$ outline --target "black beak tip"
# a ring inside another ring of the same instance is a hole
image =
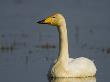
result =
[[[39,24],[40,24],[44,23],[41,21],[36,22]]]
[[[44,23],[45,19],[40,21],[36,22],[39,24],[46,24]]]

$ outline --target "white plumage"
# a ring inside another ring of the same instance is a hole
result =
[[[55,14],[54,14],[48,17],[43,20],[42,20],[37,23],[43,24],[47,24],[55,26],[57,26],[57,27],[59,34],[59,52],[58,57],[55,62],[51,70],[50,69],[50,73],[51,77],[86,77],[95,76],[96,72],[96,67],[94,63],[94,62],[89,59],[84,57],[80,57],[75,59],[69,58],[68,45],[67,31],[65,19],[66,18],[62,17],[64,16],[58,13],[57,13]]]

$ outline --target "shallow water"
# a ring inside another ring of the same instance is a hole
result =
[[[35,0],[28,1],[22,0],[12,0],[10,1],[6,0],[2,1],[2,0],[0,2],[0,35],[0,82],[105,82],[109,81],[110,75],[110,65],[108,65],[110,62],[110,37],[109,39],[110,31],[110,12],[109,7],[110,9],[109,1],[106,0],[102,1],[103,0],[97,1],[94,0],[90,1],[87,0],[83,1],[77,0],[63,1],[65,2],[59,1],[50,1],[50,2],[39,0],[41,1]],[[96,77],[90,78],[58,78],[50,80],[48,80],[47,75],[49,68],[52,63],[56,58],[58,53],[58,33],[56,28],[51,26],[45,25],[39,25],[34,22],[56,11],[58,11],[63,13],[66,17],[68,29],[69,46],[70,56],[74,58],[83,56],[92,59],[95,63],[97,67],[97,72]]]

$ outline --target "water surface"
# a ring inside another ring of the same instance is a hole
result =
[[[110,9],[109,0],[102,0],[98,1],[94,0],[90,1],[86,0],[82,1],[78,0],[60,1],[52,1],[34,0],[28,1],[30,0],[1,0],[0,3],[0,57],[0,81],[3,82],[105,82],[109,81],[110,75],[110,70],[109,72],[110,67],[109,62],[110,64],[110,37],[109,39],[110,31]],[[40,25],[35,23],[35,22],[48,15],[56,11],[59,12],[63,13],[66,18],[68,30],[69,45],[70,57],[74,58],[83,56],[89,58],[94,61],[97,67],[97,73],[95,78],[82,78],[84,79],[76,78],[61,78],[50,80],[48,80],[47,75],[49,68],[52,63],[56,58],[58,53],[58,33],[56,28],[51,26],[45,25]]]

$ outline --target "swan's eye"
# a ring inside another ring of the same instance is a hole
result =
[[[56,17],[51,17],[54,18]]]

